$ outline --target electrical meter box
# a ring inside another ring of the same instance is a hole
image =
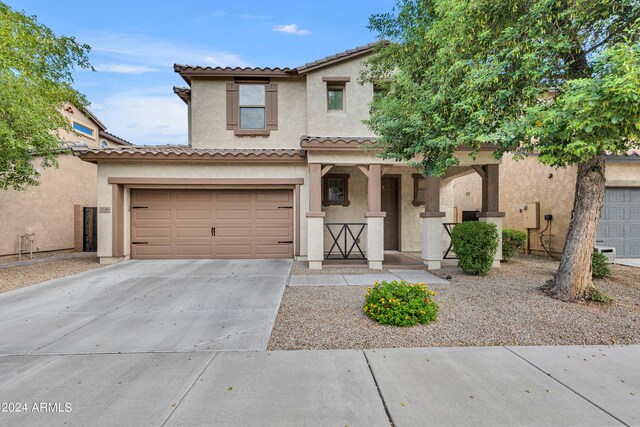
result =
[[[540,228],[540,209],[539,202],[526,202],[523,207],[522,214],[523,212],[523,227],[526,229],[536,229]]]

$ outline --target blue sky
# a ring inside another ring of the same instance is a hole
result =
[[[250,0],[218,1],[193,0],[184,2],[161,0],[93,0],[3,0],[13,8],[37,16],[39,21],[53,29],[57,34],[76,37],[78,41],[92,46],[90,59],[97,72],[79,71],[75,73],[75,87],[90,98],[92,111],[108,126],[108,131],[137,144],[186,143],[187,125],[186,106],[172,92],[172,86],[186,84],[172,69],[173,63],[219,66],[269,66],[294,67],[322,57],[373,41],[377,38],[366,28],[370,14],[390,12],[395,4],[395,0],[343,1],[264,1]]]

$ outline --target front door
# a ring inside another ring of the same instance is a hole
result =
[[[383,176],[381,183],[381,199],[382,211],[387,213],[384,219],[384,250],[400,250],[399,239],[399,231],[400,211],[399,207],[400,183],[399,177],[395,176]]]

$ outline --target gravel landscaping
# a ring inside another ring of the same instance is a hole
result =
[[[53,260],[49,262],[36,263],[29,265],[0,269],[0,293],[2,293],[29,286],[50,280],[71,275],[101,267],[97,257],[93,254],[88,256],[69,259]]]
[[[613,304],[587,303],[566,303],[549,298],[539,289],[553,274],[557,267],[557,262],[535,257],[520,257],[512,260],[483,277],[464,275],[458,268],[446,268],[436,272],[439,276],[452,275],[451,284],[430,286],[438,293],[436,300],[440,308],[437,321],[430,324],[406,328],[381,325],[366,317],[362,310],[366,286],[304,287],[287,287],[268,346],[268,350],[319,349],[365,349],[391,347],[523,345],[614,344],[640,344],[640,268],[613,266],[614,277],[595,281],[597,288],[614,299]]]

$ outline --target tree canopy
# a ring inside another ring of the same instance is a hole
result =
[[[378,135],[383,157],[405,160],[420,159],[417,165],[424,174],[438,176],[457,163],[454,153],[459,146],[469,146],[473,157],[484,144],[494,144],[497,158],[506,152],[514,152],[519,157],[535,152],[542,163],[558,167],[578,165],[574,206],[562,260],[549,291],[552,296],[565,300],[588,297],[591,286],[591,257],[605,192],[605,153],[626,151],[637,146],[640,126],[640,1],[633,0],[401,0],[393,13],[375,15],[370,18],[370,28],[390,41],[368,60],[368,68],[360,79],[385,87],[386,91],[373,98],[368,126]]]
[[[56,165],[56,156],[59,152],[60,140],[57,133],[61,129],[70,129],[69,121],[63,116],[60,110],[65,104],[70,104],[83,109],[88,104],[86,98],[72,87],[73,81],[72,73],[75,67],[91,69],[88,59],[89,46],[77,43],[73,37],[58,36],[50,29],[39,23],[36,18],[13,10],[0,1],[0,188],[23,189],[31,185],[37,185],[37,166],[47,167]],[[40,159],[40,165],[33,162],[36,157]]]
[[[606,151],[625,151],[636,144],[640,124],[640,48],[638,41],[640,6],[636,0],[507,0],[498,2],[490,0],[406,0],[397,2],[397,13],[374,15],[370,20],[370,28],[391,41],[369,60],[369,68],[363,79],[387,87],[386,95],[374,98],[368,125],[378,136],[386,156],[406,161],[417,155],[425,156],[421,166],[428,175],[439,175],[456,162],[452,153],[461,144],[477,149],[484,143],[496,144],[498,155],[510,151],[539,153],[541,162],[556,166],[564,166],[585,161]]]

